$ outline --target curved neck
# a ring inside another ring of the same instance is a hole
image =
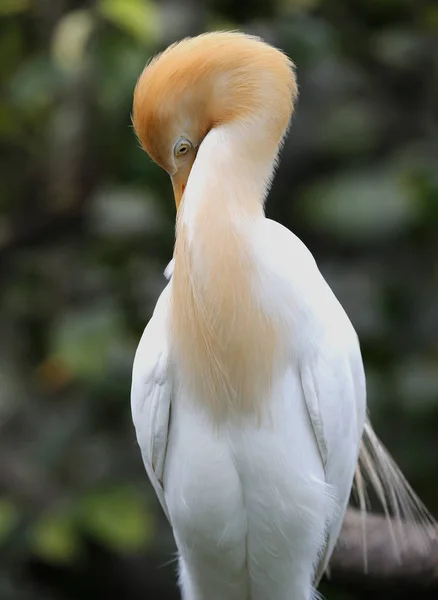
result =
[[[198,398],[211,409],[215,416],[220,418],[238,412],[258,412],[272,374],[275,346],[275,328],[269,315],[263,314],[255,290],[258,276],[253,249],[252,228],[254,222],[264,217],[263,204],[275,162],[276,148],[272,149],[270,158],[266,154],[266,146],[251,144],[242,131],[230,126],[226,126],[211,130],[201,145],[190,175],[178,216],[174,273],[172,283],[172,319],[171,332],[182,375],[191,391],[190,395]]]
[[[263,207],[274,170],[279,144],[266,141],[265,130],[252,123],[225,125],[212,129],[203,140],[189,177],[178,219],[178,225],[183,223],[190,231],[197,227],[197,216],[208,206],[210,211],[214,211],[215,217],[229,217],[234,221],[263,215]]]

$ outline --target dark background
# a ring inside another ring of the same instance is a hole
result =
[[[214,29],[235,28],[258,34],[286,51],[296,64],[301,97],[267,208],[268,215],[294,230],[312,250],[322,270],[352,319],[361,339],[368,381],[369,403],[376,430],[432,512],[438,514],[438,2],[430,0],[183,0],[154,2],[139,0],[0,0],[0,600],[176,599],[173,539],[144,472],[131,421],[129,399],[131,367],[136,345],[165,281],[162,273],[172,253],[175,212],[170,181],[140,150],[129,121],[135,79],[152,54],[181,37]],[[332,583],[323,589],[331,600],[352,600],[357,595]],[[376,600],[390,597],[377,589],[373,594]]]

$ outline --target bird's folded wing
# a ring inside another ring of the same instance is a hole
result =
[[[357,462],[361,434],[365,417],[365,388],[362,364],[359,350],[353,349],[352,354],[339,352],[329,355],[319,352],[301,365],[301,381],[307,408],[323,464],[326,482],[333,491],[338,504],[338,513],[330,523],[327,532],[327,541],[315,575],[316,582],[318,582],[326,568],[341,528],[343,518],[349,499],[353,476]]]
[[[168,520],[170,520],[163,487],[163,478],[170,420],[172,385],[169,375],[168,362],[168,357],[162,333],[154,320],[154,316],[145,331],[137,351],[134,363],[131,396],[131,410],[137,438],[146,471]]]

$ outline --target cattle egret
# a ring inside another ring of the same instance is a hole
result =
[[[375,435],[366,416],[365,380],[358,338],[350,321],[320,272],[311,253],[295,235],[281,225],[265,217],[264,203],[297,95],[294,65],[283,53],[253,36],[223,32],[205,34],[176,43],[152,60],[140,76],[134,93],[133,124],[143,149],[171,176],[177,209],[176,242],[167,285],[144,332],[135,357],[132,386],[132,415],[146,470],[170,524],[178,547],[180,583],[183,600],[311,600],[338,537],[356,472],[362,505],[365,497],[358,458],[369,474],[386,508],[390,498],[394,511],[425,519],[422,507]]]

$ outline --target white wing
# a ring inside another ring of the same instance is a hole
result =
[[[333,347],[329,346],[327,353],[319,349],[316,356],[301,367],[301,379],[307,406],[325,470],[326,483],[330,485],[339,504],[339,511],[328,528],[326,545],[315,575],[316,584],[325,570],[338,538],[349,499],[358,457],[361,437],[365,419],[365,384],[361,357],[358,344],[333,353]]]
[[[169,521],[170,519],[163,488],[163,476],[167,445],[169,427],[172,392],[172,381],[168,366],[168,346],[166,326],[169,298],[169,284],[160,297],[153,315],[144,332],[138,347],[134,361],[131,394],[131,404],[132,416],[138,443],[140,447],[145,468],[163,509]]]
[[[319,345],[313,357],[304,361],[301,368],[302,385],[310,418],[325,469],[326,482],[333,487],[336,497],[341,502],[339,514],[327,530],[327,542],[315,575],[316,586],[325,571],[339,535],[350,496],[353,473],[355,477],[355,485],[364,525],[368,508],[365,481],[369,481],[374,489],[387,518],[395,555],[399,555],[399,547],[403,544],[405,524],[412,526],[410,530],[415,532],[413,539],[420,551],[427,553],[435,534],[435,521],[417,496],[388,452],[376,435],[366,414],[366,395],[364,371],[358,342],[350,338],[350,343],[339,346],[339,340],[333,339]],[[366,531],[364,526],[363,543],[364,569],[367,569]],[[348,318],[344,323],[348,329]]]
[[[286,293],[282,290],[274,291],[278,297],[284,296],[290,298],[288,309],[299,325],[296,330],[296,355],[299,359],[302,390],[324,468],[326,483],[331,487],[339,509],[327,532],[327,540],[315,577],[319,579],[326,567],[340,531],[345,511],[349,500],[358,458],[366,411],[366,394],[364,373],[358,338],[349,319],[322,276],[310,252],[294,234],[274,221],[268,220],[264,226],[263,249],[267,259],[289,288]]]

